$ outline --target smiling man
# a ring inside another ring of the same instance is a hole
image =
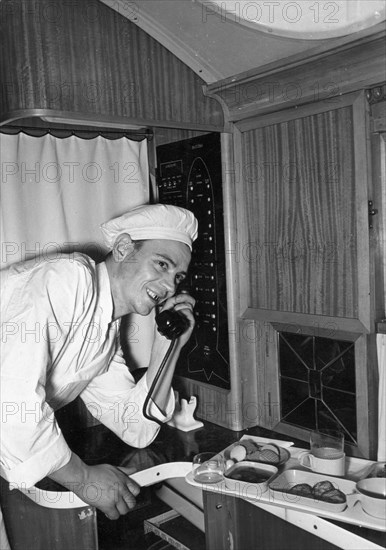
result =
[[[75,492],[82,500],[99,508],[111,519],[116,519],[134,506],[139,489],[123,469],[108,465],[88,466],[69,448],[55,420],[54,411],[80,396],[92,414],[128,444],[137,447],[148,446],[159,432],[159,424],[170,419],[174,409],[174,400],[171,383],[179,353],[190,337],[194,326],[194,299],[188,294],[176,294],[177,288],[186,276],[191,258],[191,246],[197,235],[197,221],[190,211],[172,205],[142,205],[120,217],[103,224],[101,228],[105,242],[110,251],[104,262],[96,265],[87,255],[75,254],[52,261],[37,259],[14,265],[2,273],[2,296],[1,395],[2,399],[1,438],[1,475],[15,486],[29,487],[48,476]],[[147,394],[170,344],[169,340],[155,330],[148,368],[145,376],[136,384],[125,363],[120,346],[119,330],[121,317],[130,313],[149,315],[157,305],[161,310],[176,309],[188,319],[188,328],[177,340],[156,390],[158,404],[152,403],[151,414],[157,422],[143,416],[142,410]]]

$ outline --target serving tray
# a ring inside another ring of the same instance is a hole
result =
[[[296,456],[301,450],[293,447],[288,449],[292,455],[285,467],[284,472],[280,472],[270,483],[267,491],[262,493],[257,484],[242,484],[234,489],[229,489],[223,481],[212,484],[197,483],[193,478],[192,474],[188,473],[185,478],[187,483],[207,491],[223,493],[247,500],[256,505],[265,504],[277,506],[299,511],[321,517],[372,529],[384,532],[386,531],[386,524],[384,520],[366,514],[359,503],[352,507],[333,504],[329,506],[324,502],[288,494],[283,486],[283,479],[278,478],[285,473],[285,481],[293,485],[297,483],[310,483],[310,476],[317,476],[317,481],[329,480],[347,495],[355,491],[355,481],[349,479],[312,473],[302,470],[301,467],[297,468],[299,464]],[[224,456],[229,455],[230,446],[220,453]],[[282,446],[284,442],[277,443]]]

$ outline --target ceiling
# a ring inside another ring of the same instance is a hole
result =
[[[241,23],[240,19],[222,16],[209,8],[203,0],[136,0],[132,2],[125,0],[99,0],[137,25],[168,49],[193,70],[208,84],[231,78],[244,72],[266,69],[272,64],[286,60],[290,61],[310,55],[315,52],[325,51],[365,34],[370,34],[380,29],[382,23],[367,30],[361,30],[347,37],[327,38],[321,40],[307,39],[279,36]],[[274,2],[258,2],[263,6]]]

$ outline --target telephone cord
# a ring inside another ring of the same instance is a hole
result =
[[[173,338],[171,341],[159,368],[153,380],[145,400],[143,407],[142,413],[145,418],[149,420],[157,423],[162,426],[163,422],[154,417],[147,413],[147,408],[149,404],[150,400],[151,400],[155,403],[151,398],[154,390],[168,360],[176,342],[176,338]]]

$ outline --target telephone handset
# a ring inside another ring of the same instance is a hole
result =
[[[190,325],[189,321],[184,314],[178,311],[172,310],[165,310],[157,314],[155,319],[157,324],[157,328],[160,333],[167,338],[171,340],[178,337],[188,329]]]
[[[157,314],[155,318],[158,330],[162,335],[171,340],[177,338],[186,331],[190,327],[190,323],[186,316],[182,312],[172,309],[170,310],[165,310]],[[186,293],[189,291],[185,289],[181,289],[176,293]]]

